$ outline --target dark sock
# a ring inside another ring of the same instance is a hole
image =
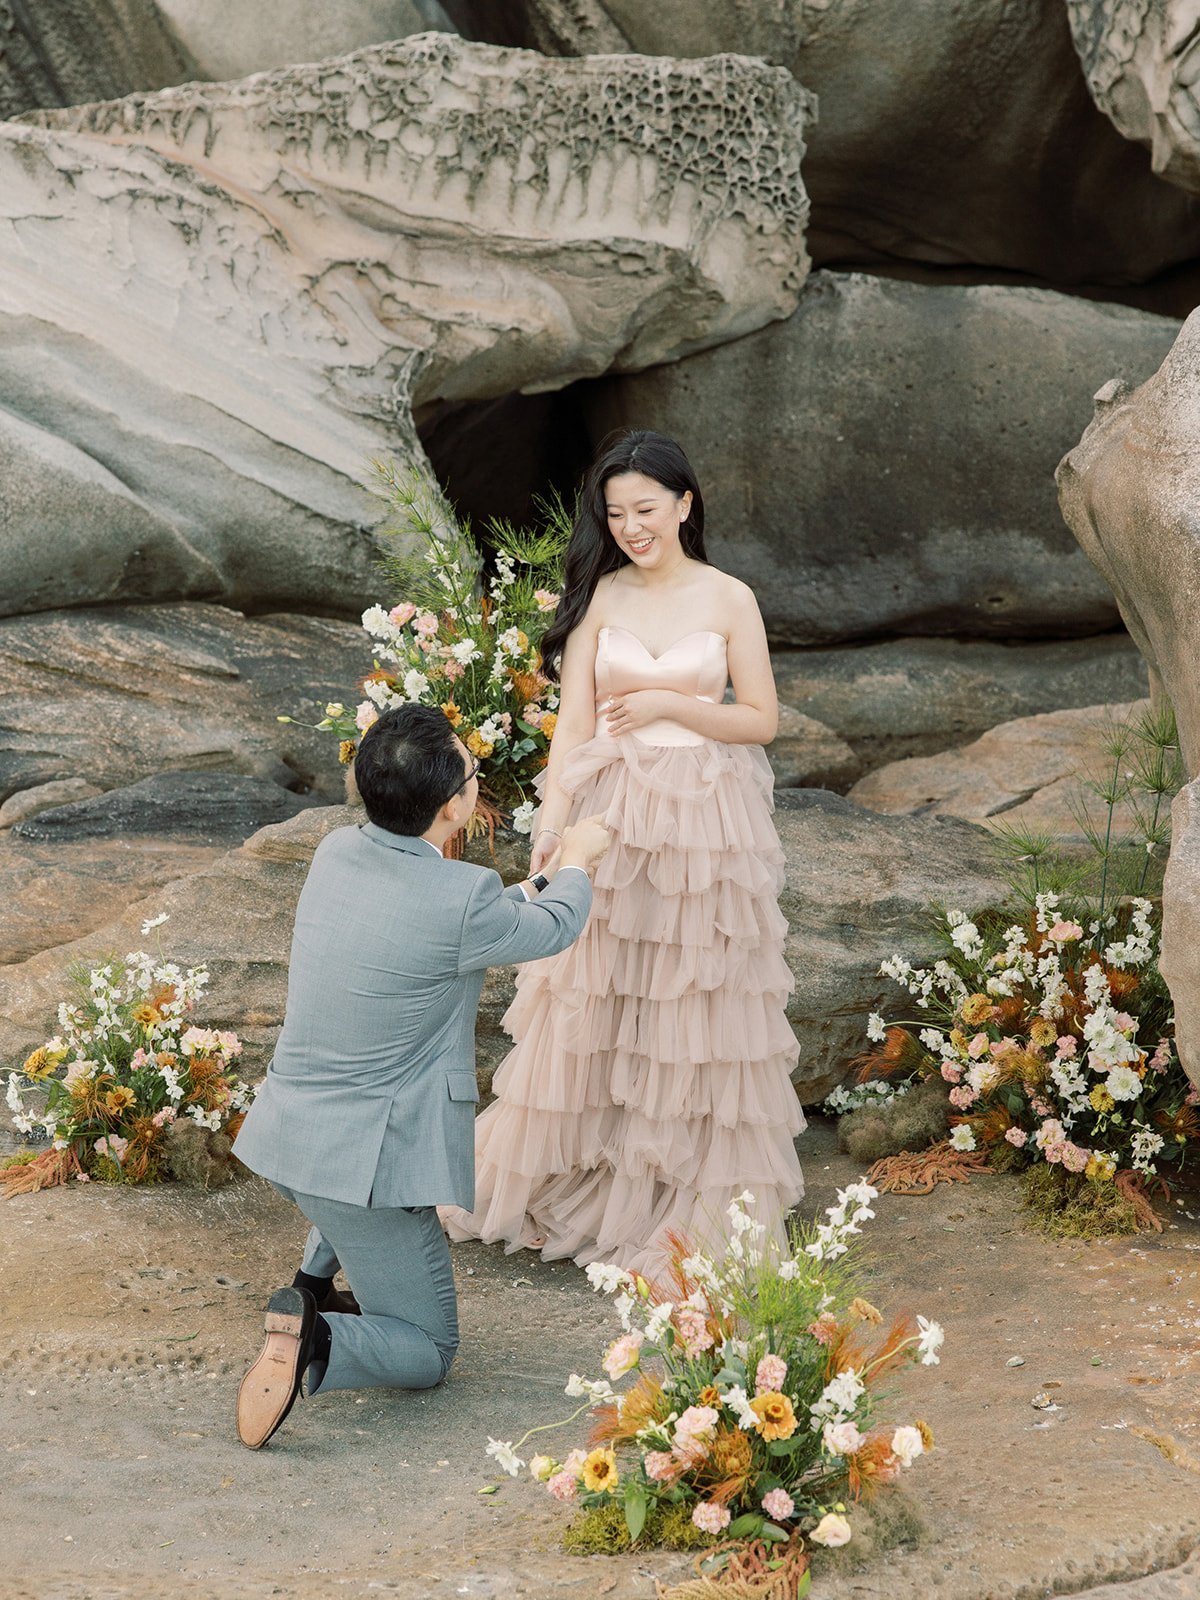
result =
[[[311,1395],[319,1388],[325,1377],[331,1350],[332,1332],[329,1324],[323,1316],[318,1314],[316,1318],[313,1333],[312,1351],[306,1373],[304,1389],[307,1395]]]
[[[325,1277],[318,1277],[299,1270],[295,1275],[291,1286],[310,1290],[319,1305],[328,1293],[334,1281],[333,1276]]]

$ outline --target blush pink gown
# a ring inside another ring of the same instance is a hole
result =
[[[476,1238],[517,1249],[542,1236],[544,1257],[611,1261],[653,1277],[664,1267],[667,1230],[712,1245],[725,1234],[730,1199],[748,1189],[757,1197],[756,1215],[779,1234],[785,1214],[804,1193],[793,1141],[805,1124],[790,1078],[799,1050],[783,1009],[794,982],[782,952],[786,922],[777,904],[784,857],[772,821],[772,774],[761,747],[719,743],[665,719],[614,740],[599,710],[611,694],[649,688],[670,689],[719,704],[727,684],[726,640],[714,631],[692,632],[655,659],[635,635],[611,626],[600,631],[596,663],[597,723],[595,737],[569,754],[560,782],[571,799],[571,819],[600,813],[613,831],[614,843],[596,871],[593,910],[580,940],[557,956],[523,966],[504,1025],[516,1043],[495,1077],[496,1100],[476,1120],[476,1209],[442,1212],[451,1239]]]

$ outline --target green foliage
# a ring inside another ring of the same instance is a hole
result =
[[[864,1166],[899,1152],[922,1150],[947,1136],[950,1110],[945,1083],[938,1077],[931,1077],[913,1085],[906,1094],[876,1105],[867,1105],[842,1117],[838,1125],[838,1146]]]

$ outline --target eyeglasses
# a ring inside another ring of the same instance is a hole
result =
[[[481,769],[481,762],[477,759],[473,759],[472,769],[465,776],[462,783],[449,795],[443,804],[447,803],[466,788],[469,783],[477,776]]]

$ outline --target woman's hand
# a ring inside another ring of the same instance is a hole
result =
[[[608,732],[615,737],[620,737],[657,720],[671,717],[679,696],[672,690],[640,690],[612,696],[605,707]]]
[[[529,873],[530,878],[543,871],[553,863],[561,846],[561,839],[559,834],[545,829],[534,836],[531,851]]]

